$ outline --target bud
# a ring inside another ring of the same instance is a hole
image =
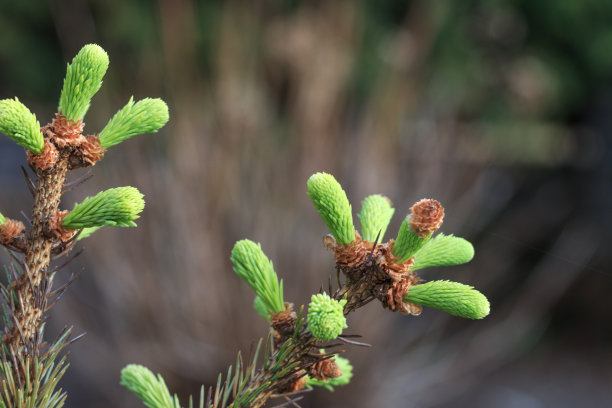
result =
[[[101,132],[99,136],[100,143],[104,148],[108,148],[132,137],[139,134],[154,133],[168,122],[169,117],[168,108],[166,104],[163,100],[159,99],[146,98],[135,103],[132,97],[124,107],[116,113]]]
[[[147,407],[154,408],[171,408],[177,406],[168,389],[161,375],[155,376],[151,370],[141,365],[134,364],[130,364],[121,370],[121,378],[120,385],[124,386],[136,395]]]
[[[348,359],[342,357],[337,354],[334,359],[337,366],[342,373],[342,375],[338,377],[329,379],[325,381],[319,380],[314,378],[308,377],[307,383],[307,387],[310,388],[313,386],[321,386],[332,392],[334,391],[334,387],[339,386],[347,385],[350,381],[353,375],[353,367]]]
[[[444,216],[444,209],[438,201],[430,199],[423,199],[416,203],[411,208],[411,213],[403,222],[394,244],[392,252],[399,262],[404,262],[411,258],[418,250],[422,248],[436,230],[441,226]]]
[[[76,204],[71,212],[63,218],[62,226],[69,229],[76,229],[106,226],[133,227],[137,225],[133,221],[139,217],[139,213],[144,209],[145,203],[142,195],[135,187],[119,187],[100,192],[96,196],[86,198],[82,203]]]
[[[442,280],[440,281],[433,281],[422,284],[411,286],[407,295],[403,297],[404,302],[416,304],[434,308],[444,311],[452,315],[472,319],[481,319],[488,315],[490,311],[490,304],[485,296],[470,286],[455,282]]]
[[[341,334],[343,329],[347,327],[346,320],[343,309],[347,301],[343,299],[338,302],[325,293],[312,295],[307,317],[308,329],[315,338],[322,340],[331,340],[336,338]]]
[[[70,120],[75,122],[83,118],[89,108],[92,97],[95,95],[102,85],[102,79],[109,65],[109,59],[107,53],[99,46],[95,44],[89,44],[84,46],[74,58],[72,64],[68,64],[66,77],[65,77],[61,94],[58,110]]]
[[[355,241],[355,230],[352,217],[352,209],[345,192],[333,176],[326,173],[316,173],[310,177],[307,183],[308,194],[324,222],[336,240],[339,245],[345,245]]]
[[[35,154],[39,154],[43,151],[44,145],[44,140],[43,135],[40,130],[40,125],[34,114],[30,112],[31,111],[16,98],[14,99],[8,99],[0,100],[0,131],[20,145]]]
[[[252,241],[246,239],[237,242],[234,246],[230,259],[234,265],[233,271],[249,284],[264,305],[269,315],[279,313],[285,310],[285,306],[283,298],[283,285],[281,280],[280,284],[272,263],[263,252],[260,245]]]
[[[383,242],[383,237],[391,219],[395,211],[390,200],[388,198],[381,195],[371,195],[364,199],[359,217],[361,224],[362,237],[365,241],[374,242],[378,236],[378,243]]]
[[[435,237],[428,241],[414,256],[414,265],[410,268],[413,271],[430,267],[458,265],[470,262],[474,255],[474,248],[470,242],[462,238],[451,235],[445,235],[441,233]]]

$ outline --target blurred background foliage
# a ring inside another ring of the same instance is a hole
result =
[[[65,208],[105,187],[133,184],[146,194],[147,206],[136,230],[102,229],[84,243],[85,251],[69,268],[85,272],[53,311],[47,327],[49,337],[67,323],[88,334],[71,348],[71,367],[62,384],[69,391],[68,407],[140,406],[138,400],[118,385],[120,367],[132,362],[144,364],[165,375],[171,389],[183,396],[215,381],[240,349],[248,354],[258,336],[266,335],[265,323],[252,309],[253,294],[231,271],[229,256],[233,242],[244,237],[259,241],[285,282],[286,298],[300,305],[334,274],[332,258],[320,242],[326,230],[306,196],[306,178],[316,171],[332,172],[345,188],[356,212],[363,197],[376,192],[389,196],[398,210],[388,232],[392,236],[413,202],[424,197],[438,198],[447,208],[443,232],[466,237],[476,245],[476,259],[466,266],[421,272],[423,279],[447,278],[475,285],[491,298],[492,314],[483,321],[466,321],[428,309],[418,319],[389,313],[373,304],[349,320],[349,332],[362,334],[373,348],[347,350],[356,368],[352,384],[331,393],[320,389],[307,395],[302,406],[359,407],[540,407],[607,406],[612,398],[611,304],[612,258],[607,247],[612,239],[612,2],[593,0],[496,0],[262,1],[116,0],[18,1],[0,0],[0,98],[19,97],[45,123],[55,112],[66,64],[85,43],[96,42],[108,51],[112,64],[86,118],[86,132],[96,133],[129,98],[163,97],[170,107],[171,121],[158,135],[142,137],[110,150],[87,185],[64,196]],[[20,148],[6,138],[0,139],[1,212],[15,218],[32,205],[18,167],[26,162]]]

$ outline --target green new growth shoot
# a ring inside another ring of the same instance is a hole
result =
[[[134,393],[148,408],[181,408],[176,397],[172,397],[161,375],[156,376],[147,368],[143,366],[135,364],[130,364],[121,370],[121,380],[120,384],[124,386]]]
[[[471,243],[464,239],[450,235],[445,235],[440,233],[425,244],[414,256],[415,259],[414,264],[410,269],[414,271],[430,267],[458,265],[470,262],[474,255],[474,249]]]
[[[8,99],[0,100],[0,131],[20,145],[35,154],[41,153],[44,147],[44,140],[43,135],[40,130],[40,125],[35,115],[24,105],[17,99],[17,98],[13,99]]]
[[[74,58],[72,64],[68,64],[66,75],[61,93],[58,109],[62,114],[72,121],[76,121],[83,118],[89,108],[92,97],[95,95],[102,85],[102,79],[109,65],[109,59],[107,53],[99,46],[95,44],[89,44],[84,46]]]
[[[307,320],[308,324],[308,330],[312,333],[315,338],[322,340],[331,340],[336,338],[341,334],[343,329],[348,327],[346,321],[343,309],[347,302],[346,298],[339,301],[335,300],[325,293],[312,295],[308,310]]]
[[[268,311],[268,309],[266,305],[259,296],[254,297],[254,302],[253,306],[257,313],[269,322],[270,322],[270,315]]]
[[[487,316],[490,310],[490,305],[486,297],[471,286],[455,282],[442,280],[440,281],[432,281],[410,287],[408,294],[402,299],[406,302],[434,308],[444,311],[455,316],[472,319],[481,319]]]
[[[76,204],[71,212],[63,218],[63,227],[70,229],[91,228],[95,227],[108,226],[133,227],[137,225],[133,221],[139,217],[139,214],[144,208],[145,203],[142,195],[135,187],[117,187],[99,193],[95,196],[86,198],[82,203]]]
[[[345,245],[355,241],[355,230],[353,222],[351,206],[345,193],[341,186],[332,175],[325,173],[316,173],[308,180],[307,184],[308,194],[324,222],[334,237],[338,245]]]
[[[260,245],[252,241],[246,239],[237,242],[234,247],[231,254],[231,260],[234,265],[233,271],[249,284],[264,305],[268,315],[280,313],[285,310],[283,295],[283,284],[281,279],[280,284],[272,263],[263,252]]]
[[[429,239],[429,237],[421,237],[414,232],[410,227],[410,215],[403,220],[392,250],[393,255],[401,262],[404,262],[410,259],[418,250],[422,248]]]
[[[90,237],[92,234],[101,228],[103,227],[99,226],[96,226],[98,227],[93,227],[83,228],[81,232],[77,238],[77,241]]]
[[[160,99],[146,98],[135,103],[132,97],[124,107],[116,113],[100,133],[99,137],[101,145],[106,148],[113,146],[136,135],[148,133],[154,133],[167,123],[169,117],[168,108],[165,102]]]
[[[365,241],[374,242],[378,238],[378,243],[383,242],[383,238],[390,221],[395,211],[390,200],[383,195],[369,195],[363,202],[361,211],[358,216],[360,220],[362,229],[362,237]]]

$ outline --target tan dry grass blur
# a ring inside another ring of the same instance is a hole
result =
[[[113,69],[115,43],[110,45],[111,66],[107,83],[119,85],[96,101],[110,115],[133,92],[158,89],[170,105],[171,123],[158,135],[143,137],[111,150],[94,170],[96,177],[79,191],[71,193],[65,205],[103,188],[120,185],[136,185],[146,194],[147,206],[136,230],[103,229],[85,242],[85,273],[53,312],[51,324],[73,323],[89,335],[72,349],[68,388],[71,400],[92,406],[138,406],[133,398],[117,386],[120,367],[130,362],[142,363],[164,374],[172,389],[182,394],[197,391],[202,380],[209,385],[232,363],[239,348],[246,352],[267,329],[252,308],[253,294],[232,272],[229,257],[233,242],[244,237],[259,241],[285,282],[286,299],[302,305],[333,274],[332,257],[320,242],[326,231],[304,191],[307,178],[316,171],[332,172],[343,185],[357,213],[362,199],[373,192],[387,195],[398,208],[387,237],[391,238],[411,204],[424,196],[439,199],[448,210],[443,232],[478,239],[476,260],[470,265],[420,274],[426,278],[448,278],[475,285],[487,294],[498,295],[511,272],[513,253],[537,241],[537,233],[523,236],[518,247],[483,238],[483,229],[500,216],[521,182],[496,164],[521,160],[521,153],[507,153],[529,124],[514,132],[514,139],[487,137],[502,130],[463,120],[452,101],[439,107],[428,72],[428,61],[440,23],[434,7],[416,1],[401,24],[382,45],[366,51],[377,54],[378,68],[370,79],[372,92],[366,100],[357,99],[351,86],[364,33],[362,9],[354,2],[305,3],[291,14],[266,14],[263,4],[249,8],[233,1],[219,7],[210,65],[201,63],[196,35],[199,14],[194,2],[165,0],[158,3],[159,47],[146,47],[133,63],[142,73],[134,84]],[[418,318],[391,315],[374,303],[349,320],[349,332],[362,334],[372,349],[347,352],[356,367],[353,384],[332,394],[320,389],[308,395],[303,405],[349,407],[394,406],[434,406],[483,381],[483,376],[509,360],[528,329],[538,330],[541,317],[579,273],[578,267],[556,282],[545,302],[529,291],[530,283],[510,289],[514,296],[494,305],[492,316],[481,322],[460,321],[429,310]],[[572,148],[554,125],[535,123],[529,135],[541,141],[529,163],[552,166],[564,161]],[[557,242],[559,254],[577,239],[589,239],[579,222],[564,229]],[[556,268],[554,255],[530,279],[548,281]],[[498,227],[501,233],[521,221],[522,213],[509,212]],[[576,261],[586,263],[590,255],[586,250]]]

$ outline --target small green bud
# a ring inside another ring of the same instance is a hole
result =
[[[353,376],[353,367],[348,359],[342,357],[337,354],[334,358],[335,362],[340,369],[342,373],[340,377],[328,379],[329,380],[323,381],[308,377],[307,382],[307,387],[311,388],[313,386],[322,386],[328,390],[333,392],[335,386],[341,386],[349,384],[350,381]]]
[[[390,200],[388,198],[381,195],[370,195],[364,199],[359,217],[361,223],[363,240],[373,242],[378,238],[379,243],[383,241],[383,238],[390,221],[395,211]]]
[[[346,320],[343,309],[347,301],[343,299],[338,302],[325,293],[312,295],[307,317],[308,329],[315,338],[322,340],[331,340],[336,338],[341,334],[343,329],[347,327]]]
[[[0,100],[0,131],[20,145],[35,154],[40,154],[44,147],[44,138],[40,129],[40,125],[34,114],[30,112],[31,111],[16,98],[14,99],[8,99]]]
[[[260,245],[250,240],[244,239],[235,244],[231,254],[231,260],[234,265],[233,271],[248,283],[264,305],[268,315],[278,313],[285,310],[283,295],[283,285],[281,280],[280,284],[272,263],[263,252]]]
[[[70,229],[76,229],[106,226],[132,227],[137,225],[133,221],[139,217],[139,213],[144,209],[145,203],[142,195],[135,187],[117,187],[99,193],[93,197],[87,197],[81,204],[76,204],[71,212],[65,216],[62,223],[63,227]]]
[[[3,216],[4,215],[0,213],[0,225],[5,223],[6,222],[6,218]]]
[[[409,303],[417,304],[438,309],[446,312],[452,315],[472,319],[481,319],[488,315],[490,311],[490,304],[485,296],[470,286],[455,282],[442,280],[440,281],[432,281],[422,284],[411,286],[407,295],[403,296],[403,301]]]
[[[92,97],[95,95],[102,85],[102,79],[109,65],[109,59],[107,53],[99,46],[95,44],[86,44],[72,60],[72,64],[68,64],[66,77],[65,77],[58,107],[59,111],[70,120],[76,121],[83,118],[89,108]]]
[[[269,322],[270,322],[270,315],[266,306],[259,296],[255,296],[253,306],[257,313]]]
[[[457,265],[469,262],[474,257],[474,249],[471,243],[465,239],[440,233],[425,244],[414,256],[415,260],[414,264],[410,269],[414,271],[425,268],[431,267]]]
[[[333,176],[326,173],[316,173],[310,177],[307,183],[308,194],[324,222],[336,240],[339,245],[345,245],[354,241],[355,237],[355,230],[352,217],[352,209],[345,192]]]
[[[129,364],[121,370],[121,379],[120,384],[128,389],[133,393],[149,408],[175,408],[173,399],[161,375],[155,376],[153,372],[144,366],[135,364]]]
[[[116,113],[101,132],[99,136],[100,143],[104,148],[108,148],[132,137],[141,134],[154,133],[168,122],[169,116],[167,104],[163,100],[156,98],[157,99],[146,98],[135,103],[132,97],[124,107]]]
[[[77,241],[87,238],[90,236],[99,229],[103,227],[100,226],[96,226],[96,227],[83,228],[81,232],[77,238]]]

